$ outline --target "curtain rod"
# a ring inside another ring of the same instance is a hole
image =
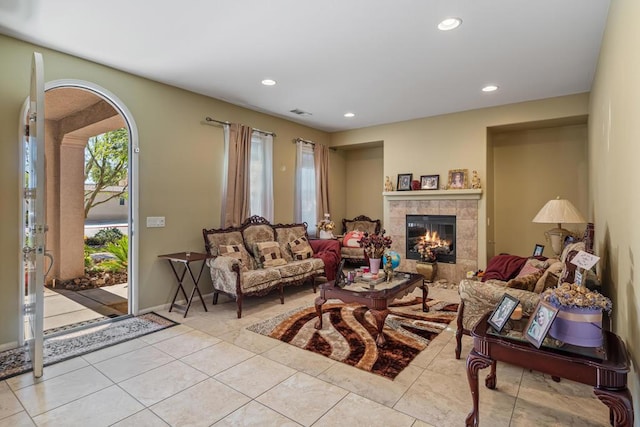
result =
[[[227,121],[223,121],[217,120],[207,116],[205,119],[205,124],[210,124],[206,122],[214,122],[223,125],[230,125],[231,123]],[[274,132],[266,131],[254,128],[253,129],[252,127],[253,131],[264,134],[269,135],[276,137],[276,135]]]
[[[310,140],[308,140],[301,138],[295,138],[292,142],[294,143],[301,142],[313,145],[315,148],[316,143]],[[332,147],[329,147],[329,150],[333,151],[337,151],[337,149]]]

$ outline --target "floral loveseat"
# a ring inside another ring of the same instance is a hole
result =
[[[366,263],[365,250],[358,245],[359,237],[353,235],[354,232],[376,234],[380,232],[381,226],[380,220],[374,220],[361,214],[353,219],[342,219],[343,229],[343,235],[341,241],[341,250],[340,248],[341,257],[352,264],[363,265]]]
[[[284,303],[283,287],[289,285],[297,285],[311,280],[315,293],[315,277],[325,274],[325,264],[335,257],[335,266],[339,257],[339,247],[337,242],[332,241],[336,248],[323,248],[323,254],[314,252],[307,235],[307,224],[284,224],[272,225],[265,218],[258,216],[251,216],[241,226],[222,229],[202,229],[207,253],[216,257],[208,261],[214,290],[213,305],[217,304],[220,292],[228,295],[237,301],[237,317],[241,319],[243,297],[251,295],[264,295],[275,289],[279,290],[281,303]]]

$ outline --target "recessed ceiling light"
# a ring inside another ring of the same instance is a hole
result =
[[[497,90],[498,88],[498,86],[496,85],[488,85],[482,88],[483,93],[484,92],[492,92]]]
[[[271,86],[276,85],[276,81],[271,79],[263,79],[261,83],[266,86]]]
[[[438,29],[443,31],[447,31],[452,30],[460,26],[462,22],[461,18],[451,17],[453,18],[449,18],[445,19],[438,24]]]
[[[348,112],[344,114],[344,117],[349,118],[351,118],[355,116],[355,114],[351,112]]]

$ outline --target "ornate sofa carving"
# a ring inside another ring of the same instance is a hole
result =
[[[217,305],[219,294],[224,293],[237,301],[237,317],[241,319],[243,296],[261,296],[277,289],[280,295],[280,302],[284,304],[283,286],[298,285],[312,280],[314,292],[316,291],[315,278],[324,274],[325,265],[321,258],[313,257],[294,261],[289,243],[303,237],[308,240],[307,224],[282,224],[272,225],[264,217],[252,216],[238,227],[231,227],[224,229],[202,229],[206,252],[216,257],[208,261],[214,289],[213,304]],[[276,242],[283,260],[281,265],[263,267],[260,263],[260,257],[256,256],[259,243]],[[232,254],[227,253],[221,254],[221,248],[226,251],[231,250]]]
[[[368,232],[370,234],[376,234],[380,232],[381,228],[381,222],[379,219],[375,220],[361,214],[353,219],[342,219],[343,231],[343,236],[352,231]],[[341,245],[341,257],[351,264],[359,265],[363,265],[366,263],[366,259],[363,248],[347,247]]]

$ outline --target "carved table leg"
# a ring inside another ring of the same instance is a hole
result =
[[[388,315],[389,311],[388,309],[380,310],[371,309],[370,311],[373,316],[375,320],[378,334],[376,338],[376,345],[383,348],[386,343],[386,339],[385,339],[382,331],[384,326],[385,320]]]
[[[474,349],[468,355],[466,364],[467,368],[467,375],[470,389],[473,401],[473,409],[466,418],[466,427],[477,427],[479,424],[479,397],[478,374],[479,369],[485,368],[494,362],[492,360],[478,354]]]
[[[429,312],[429,308],[426,303],[426,300],[428,296],[429,290],[428,285],[423,278],[422,288],[421,286],[422,292],[422,311],[425,312]]]
[[[630,393],[628,389],[620,390],[609,390],[594,388],[594,393],[603,403],[609,407],[610,411],[611,422],[614,427],[633,426],[634,420],[633,407]]]
[[[485,381],[485,386],[490,389],[495,389],[497,380],[496,379],[496,365],[497,363],[494,359],[491,364],[491,368],[490,373],[486,376]]]
[[[463,332],[463,326],[462,321],[464,310],[464,301],[460,301],[458,310],[457,319],[456,341],[455,356],[456,359],[460,359],[461,349],[461,345],[462,345],[461,341]]]
[[[322,329],[323,322],[322,319],[322,306],[326,301],[327,300],[321,297],[317,297],[315,301],[315,306],[318,317],[318,319],[315,325],[315,329],[319,329],[318,330]]]

